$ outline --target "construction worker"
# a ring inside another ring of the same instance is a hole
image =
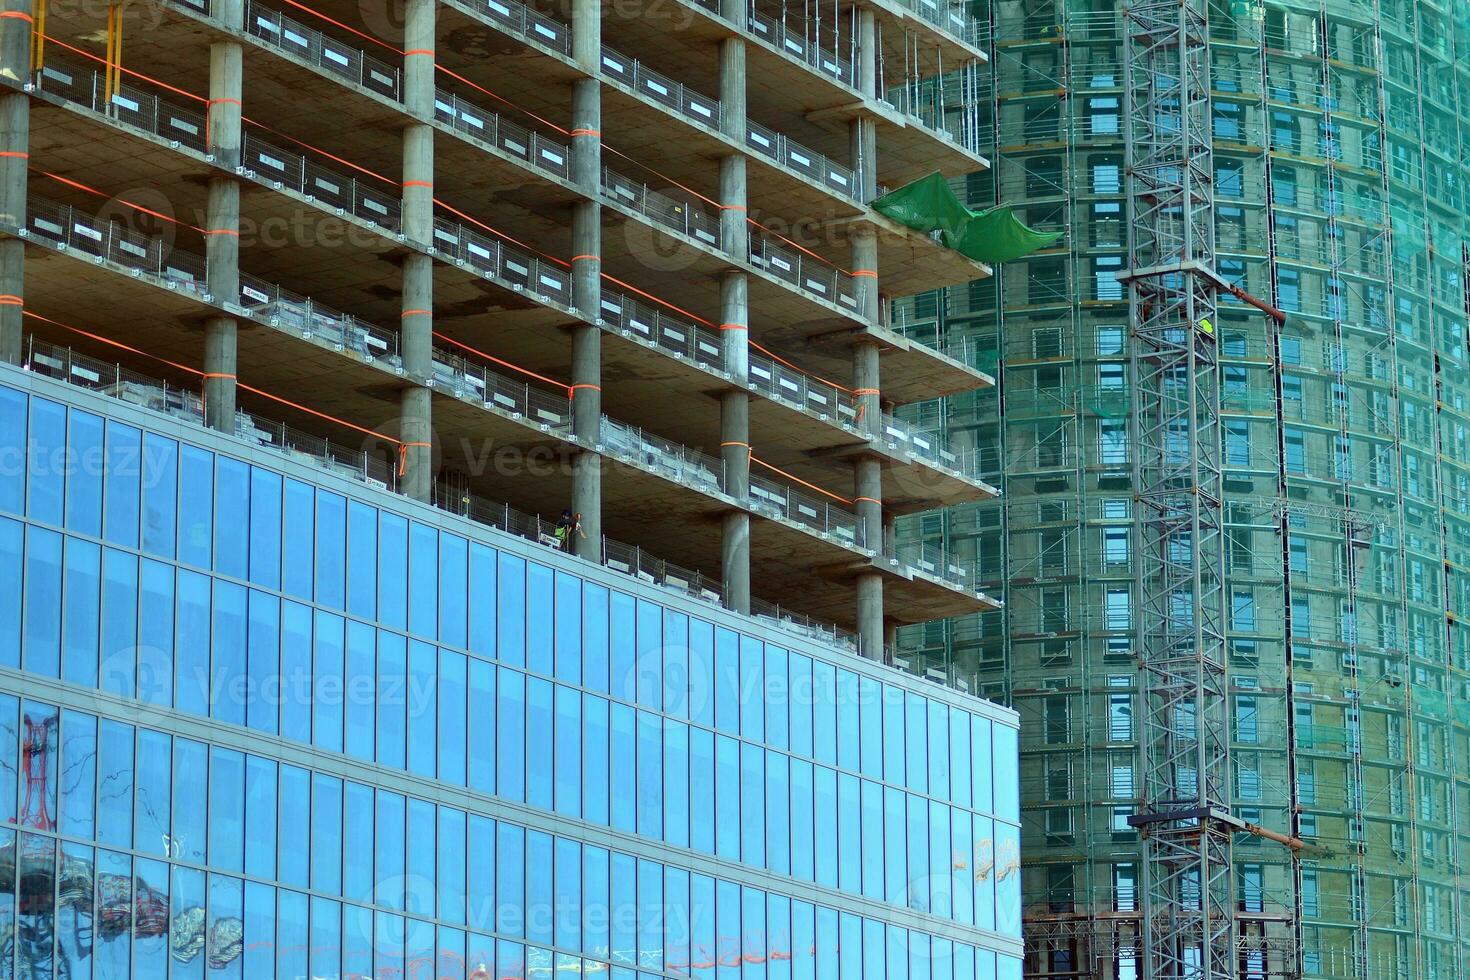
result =
[[[585,540],[586,536],[582,529],[581,513],[574,514],[570,509],[564,509],[558,522],[555,535],[559,545],[563,550],[571,551],[574,537],[579,536]]]

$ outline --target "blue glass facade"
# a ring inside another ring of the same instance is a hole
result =
[[[248,446],[10,371],[0,379],[0,657],[0,933],[6,934],[0,977],[549,977],[577,972],[740,980],[965,980],[1021,977],[1017,744],[1013,714],[865,662],[763,631],[757,624],[417,506],[275,458],[256,463]]]

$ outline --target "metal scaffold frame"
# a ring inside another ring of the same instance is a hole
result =
[[[1230,816],[1223,589],[1224,585],[1219,353],[1215,327],[1213,176],[1206,0],[1144,0],[1126,9],[1124,61],[1128,193],[1131,212],[1128,240],[1134,471],[1139,546],[1137,563],[1138,649],[1143,691],[1143,802],[1131,822],[1143,835],[1144,980],[1213,980],[1233,976],[1236,957],[1231,842],[1241,823]]]

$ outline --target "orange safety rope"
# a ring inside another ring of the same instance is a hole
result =
[[[141,213],[146,214],[179,226],[189,228],[204,234],[214,233],[179,220],[167,215],[147,208],[122,198],[115,198],[103,191],[77,181],[50,172],[32,168],[34,172],[63,184],[109,200],[115,199],[120,203]]]
[[[754,456],[752,451],[749,460],[783,476],[792,481],[839,502],[849,505],[853,505],[853,500],[840,496],[794,476]]]
[[[50,35],[42,35],[48,41],[76,54],[131,76],[158,86],[173,93],[207,105],[208,99],[167,84],[144,74],[127,68],[121,65],[113,65],[104,58],[68,44]]]
[[[572,397],[573,386],[536,373],[507,361],[490,355],[471,346],[439,332],[435,331],[433,336],[494,363],[518,372],[525,375],[558,387],[566,391],[568,398]]]

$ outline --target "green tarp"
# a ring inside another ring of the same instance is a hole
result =
[[[872,203],[874,210],[906,226],[921,232],[940,232],[945,245],[975,260],[990,263],[1010,261],[1049,245],[1061,237],[1061,233],[1043,233],[1035,231],[1016,218],[1010,207],[1004,205],[981,211],[972,211],[961,203],[941,174],[936,172],[890,192]]]

